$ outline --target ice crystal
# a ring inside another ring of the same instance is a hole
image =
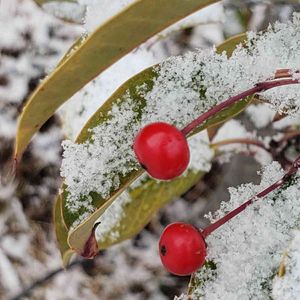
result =
[[[208,247],[208,255],[207,259],[214,262],[217,269],[213,270],[208,266],[199,271],[196,276],[199,283],[192,295],[192,299],[207,299],[211,300],[220,299],[244,300],[253,299],[268,299],[274,274],[278,271],[283,252],[292,235],[291,230],[299,225],[300,208],[298,202],[300,195],[299,173],[293,180],[282,189],[277,190],[247,208],[244,212],[225,224],[206,239]],[[216,220],[282,177],[283,172],[278,163],[274,162],[262,170],[262,179],[260,185],[246,184],[239,187],[229,189],[231,197],[229,202],[222,202],[220,210],[208,216],[211,221]]]

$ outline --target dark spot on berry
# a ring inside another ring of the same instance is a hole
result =
[[[167,250],[165,246],[166,245],[162,245],[160,251],[163,256],[165,256],[167,252]]]

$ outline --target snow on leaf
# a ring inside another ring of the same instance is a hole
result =
[[[206,132],[202,132],[194,136],[189,140],[189,144],[191,153],[191,160],[187,171],[180,177],[169,182],[160,181],[153,179],[148,176],[142,176],[136,181],[123,193],[108,208],[97,221],[99,224],[96,231],[96,235],[100,249],[105,248],[135,235],[148,223],[153,215],[163,206],[176,197],[187,191],[191,187],[211,168],[211,160],[213,157],[214,152],[210,149]]]
[[[71,230],[68,239],[69,244],[80,252],[86,240],[93,225],[101,215],[126,188],[142,173],[133,155],[131,147],[134,136],[141,126],[152,120],[156,120],[160,114],[160,120],[175,120],[174,115],[178,117],[177,125],[182,126],[192,118],[191,114],[184,116],[186,111],[183,99],[192,94],[191,105],[196,107],[199,99],[205,101],[203,93],[196,93],[197,88],[201,91],[202,87],[198,84],[201,79],[196,71],[201,65],[189,63],[188,66],[195,68],[195,72],[188,72],[187,66],[184,74],[177,74],[177,68],[170,68],[172,59],[163,64],[145,70],[129,80],[115,92],[112,96],[92,117],[84,127],[77,140],[77,144],[70,141],[66,142],[66,149],[63,162],[62,172],[67,178],[69,185],[64,186],[63,199],[63,215],[65,224]],[[251,99],[246,99],[223,111],[210,119],[200,127],[199,131],[228,119],[241,111],[250,103]],[[174,93],[165,93],[166,98],[154,97],[157,89],[161,89],[161,85],[166,83],[166,89],[177,89],[178,95],[187,94],[175,99],[169,109],[165,108],[157,112],[155,104],[152,113],[149,104],[157,103],[161,100],[168,101],[168,97],[174,97]],[[197,53],[190,53],[184,58],[176,60],[180,63],[179,67],[184,70],[184,64],[191,58],[201,58],[202,52]],[[205,157],[211,152],[203,151],[202,157],[192,168],[202,165],[202,170],[208,169],[209,165],[205,164]],[[231,39],[228,44],[232,49],[232,43],[241,41],[240,36],[236,39]],[[176,86],[172,81],[177,82]],[[163,75],[159,75],[161,70]],[[107,198],[102,197],[107,194]]]
[[[129,81],[130,88],[121,87],[122,91],[113,96],[119,100],[119,104],[106,104],[105,115],[102,110],[92,117],[93,121],[83,130],[83,136],[90,138],[87,142],[83,139],[81,145],[66,141],[62,171],[62,175],[66,178],[67,190],[65,217],[68,226],[76,226],[85,219],[90,222],[96,218],[98,212],[94,213],[96,201],[92,194],[100,195],[100,203],[114,191],[121,192],[122,186],[126,186],[128,175],[133,181],[139,168],[131,148],[133,138],[141,127],[151,122],[162,120],[167,121],[181,128],[196,117],[205,111],[228,98],[252,87],[257,83],[273,77],[277,69],[288,67],[295,71],[299,66],[300,48],[297,42],[300,37],[298,15],[295,14],[293,21],[286,24],[277,23],[266,32],[257,34],[249,33],[246,47],[239,46],[229,59],[225,53],[219,54],[214,51],[201,51],[191,52],[181,56],[171,58],[146,72],[152,73],[147,82],[133,83]],[[285,112],[295,115],[298,111],[297,102],[299,91],[299,86],[275,89],[279,92],[280,102],[275,99],[276,93],[271,90],[263,94],[278,111],[284,105]],[[228,117],[221,111],[222,121]],[[90,214],[92,218],[86,218]],[[102,120],[99,125],[98,119]]]
[[[200,51],[193,53],[189,53],[182,57],[171,58],[158,66],[148,69],[132,78],[113,95],[88,122],[79,136],[77,143],[67,141],[63,142],[64,152],[61,173],[65,180],[67,193],[66,206],[70,214],[75,214],[75,220],[79,221],[77,213],[82,209],[86,212],[93,213],[91,192],[96,193],[104,200],[113,191],[120,187],[125,177],[137,171],[139,167],[131,147],[134,137],[140,128],[149,123],[162,120],[174,124],[179,128],[183,128],[186,124],[209,108],[216,104],[216,99],[206,99],[205,86],[203,85],[202,68],[207,58],[216,55],[213,51],[204,52]],[[231,117],[242,110],[249,102],[248,100],[235,106],[227,111],[223,111],[202,126],[201,130]],[[68,219],[74,220],[74,217],[65,215],[67,224],[72,225]]]
[[[171,2],[168,0],[161,0],[159,6],[153,0],[145,0],[141,1],[136,1],[131,5],[96,29],[70,56],[43,81],[33,93],[24,107],[19,119],[16,138],[15,155],[19,159],[33,136],[41,127],[54,113],[58,108],[85,85],[119,59],[149,38],[178,20],[212,3],[217,2],[217,0],[196,0],[188,1],[174,0]]]

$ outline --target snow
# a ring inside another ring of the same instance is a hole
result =
[[[79,133],[82,127],[93,114],[109,97],[114,91],[131,77],[146,68],[159,63],[162,59],[166,59],[169,51],[178,53],[179,49],[175,43],[169,41],[172,45],[172,51],[168,44],[158,43],[158,41],[185,27],[196,25],[196,32],[192,37],[191,44],[199,48],[199,40],[211,39],[213,43],[220,43],[223,39],[220,28],[223,17],[223,6],[219,3],[207,7],[199,11],[169,27],[118,61],[102,73],[77,93],[60,109],[60,113],[63,123],[63,130],[69,139],[74,140]],[[126,7],[133,2],[128,0],[116,1],[80,0],[81,5],[87,5],[88,12],[84,26],[88,33],[107,19]],[[206,35],[209,30],[209,37]],[[174,51],[174,48],[178,50]]]
[[[57,62],[59,55],[67,49],[70,44],[70,40],[83,31],[76,27],[61,26],[55,18],[46,14],[41,10],[37,8],[33,1],[21,1],[18,5],[14,5],[13,1],[5,1],[1,3],[0,16],[0,23],[5,25],[5,30],[0,30],[0,47],[5,50],[1,56],[0,75],[4,74],[7,79],[7,85],[0,85],[1,100],[6,102],[17,103],[21,102],[27,95],[28,89],[28,83],[31,78],[39,77],[44,70],[53,68]],[[55,35],[52,40],[49,44],[49,30],[52,26]],[[11,14],[14,14],[13,22],[11,22]],[[30,41],[31,47],[27,47]],[[10,52],[16,53],[12,56]]]
[[[103,239],[108,235],[109,239],[113,241],[117,240],[120,236],[118,231],[113,231],[113,227],[114,229],[119,224],[121,219],[124,215],[123,207],[127,204],[131,202],[130,194],[126,191],[125,191],[117,198],[101,216],[97,221],[96,223],[100,222],[100,223],[97,228],[96,233],[96,237],[97,241],[101,241]]]
[[[212,261],[216,264],[216,270],[212,271],[207,267],[202,268],[195,276],[201,282],[196,288],[191,299],[205,299],[213,300],[218,299],[230,299],[234,300],[247,299],[269,299],[269,289],[272,283],[273,275],[277,272],[285,249],[292,236],[291,230],[299,225],[300,209],[298,203],[300,195],[299,172],[296,179],[284,188],[271,193],[263,199],[260,199],[235,218],[225,224],[206,238],[208,253],[207,260]],[[282,177],[283,171],[277,162],[273,162],[262,170],[262,177],[260,185],[248,184],[241,185],[237,188],[230,188],[230,201],[222,203],[220,208],[216,213],[207,215],[210,221],[214,221],[241,204]]]
[[[80,91],[73,96],[69,101],[64,104],[60,111],[63,123],[63,129],[69,139],[74,140],[77,136],[84,125],[93,114],[97,108],[99,108],[120,85],[137,73],[150,66],[159,62],[158,56],[154,53],[148,51],[146,46],[142,46],[134,52],[128,54],[104,72]]]
[[[215,152],[211,149],[208,137],[207,131],[203,131],[191,137],[188,141],[190,152],[190,162],[188,168],[188,170],[192,170],[197,172],[200,171],[208,172],[211,168],[211,162],[213,158]]]
[[[216,135],[213,139],[213,143],[216,143],[227,139],[244,138],[255,138],[255,133],[251,133],[247,131],[245,127],[242,125],[240,121],[233,119],[225,123],[218,131]]]
[[[46,3],[42,5],[42,7],[46,12],[51,14],[58,18],[60,18],[64,20],[72,21],[78,23],[82,23],[85,17],[86,9],[87,8],[83,5],[79,5],[78,3],[66,2],[52,1]]]
[[[272,296],[274,300],[295,300],[299,299],[300,291],[300,284],[299,286],[300,278],[300,234],[299,230],[294,230],[294,236],[288,248],[285,252],[283,256],[284,274],[280,277],[277,275],[274,280],[272,292]]]
[[[135,135],[142,126],[155,121],[165,121],[174,124],[180,129],[205,111],[228,98],[252,87],[257,83],[272,77],[277,69],[288,66],[295,70],[299,65],[300,49],[297,43],[298,28],[300,21],[295,13],[293,21],[286,24],[276,23],[274,27],[262,34],[248,33],[248,48],[238,47],[230,59],[224,54],[218,54],[213,50],[189,52],[182,56],[172,57],[160,64],[155,69],[158,75],[154,80],[154,86],[148,92],[148,87],[142,86],[136,88],[136,92],[147,101],[140,121],[136,108],[137,103],[131,98],[129,90],[124,94],[119,104],[115,104],[112,109],[109,120],[91,129],[93,143],[87,142],[79,145],[71,141],[64,141],[63,146],[64,150],[61,174],[65,179],[68,193],[67,206],[73,214],[88,204],[83,197],[89,195],[90,192],[96,192],[104,198],[108,197],[110,192],[119,187],[120,178],[139,167],[131,148]],[[263,93],[264,97],[268,98],[277,110],[283,107],[288,113],[295,114],[298,110],[297,101],[300,90],[298,86],[292,87],[277,88],[275,93],[271,91]],[[274,100],[279,91],[280,102]],[[92,212],[90,204],[88,212]],[[82,201],[78,201],[81,197]]]
[[[300,118],[299,116],[289,116],[282,119],[281,120],[274,123],[273,122],[273,127],[278,130],[282,130],[284,128],[292,127],[297,128],[299,124]]]
[[[258,129],[263,128],[270,124],[272,121],[275,115],[275,111],[269,105],[265,104],[256,104],[258,105],[253,105],[249,106],[246,110],[246,113],[249,117],[253,123]]]
[[[4,289],[8,289],[13,290],[17,287],[20,286],[20,281],[17,274],[8,258],[6,257],[0,247],[0,266],[1,264],[0,273],[0,279],[1,285]]]
[[[11,111],[5,111],[5,109],[1,109],[0,114],[0,135],[6,138],[10,138],[12,135],[14,131],[15,133],[16,126],[15,122],[13,120],[13,116]]]
[[[32,151],[36,157],[41,159],[43,160],[45,164],[56,164],[61,154],[61,148],[59,144],[57,143],[57,139],[62,139],[63,137],[61,130],[58,128],[53,128],[44,133],[38,133],[37,137],[35,140]]]
[[[93,143],[75,144],[68,140],[63,143],[64,150],[62,168],[62,176],[66,178],[66,183],[68,186],[69,196],[67,199],[67,204],[72,212],[76,212],[79,208],[83,208],[87,203],[84,201],[77,201],[80,196],[86,196],[92,191],[99,193],[104,198],[108,196],[110,190],[119,186],[119,174],[127,175],[127,172],[137,169],[137,164],[134,158],[133,150],[131,148],[132,141],[136,132],[133,128],[128,126],[137,115],[133,110],[134,105],[130,100],[123,103],[119,106],[115,104],[112,110],[111,117],[108,121],[92,129],[93,134]],[[115,128],[120,133],[116,136]]]
[[[100,223],[97,228],[96,233],[96,237],[97,241],[100,241],[107,237],[113,242],[117,240],[120,236],[117,226],[119,225],[122,218],[126,216],[123,210],[124,206],[129,204],[132,201],[129,190],[131,190],[140,187],[148,176],[145,174],[139,178],[131,184],[129,189],[124,192],[110,205],[96,222],[96,223]],[[202,171],[207,172],[211,169],[211,161],[215,152],[210,148],[207,134],[206,130],[190,138],[188,142],[189,143],[191,159],[187,170],[196,172]],[[182,177],[187,176],[187,171],[182,175]]]
[[[25,287],[51,270],[60,266],[60,257],[51,230],[44,230],[49,224],[28,220],[38,209],[42,209],[46,202],[51,200],[58,184],[57,172],[60,150],[58,139],[62,138],[57,129],[53,129],[38,135],[31,147],[27,160],[34,162],[32,167],[33,180],[37,180],[34,176],[40,167],[43,174],[52,165],[56,165],[55,171],[40,178],[42,182],[37,185],[31,185],[32,178],[26,178],[21,183],[21,191],[17,182],[0,183],[0,204],[1,208],[0,225],[0,297],[7,298],[13,296],[20,288]],[[17,5],[12,4],[14,0],[0,1],[0,25],[6,30],[0,30],[0,49],[6,50],[11,48],[17,52],[16,57],[5,54],[1,56],[0,75],[6,75],[8,84],[0,87],[0,130],[1,144],[5,150],[14,136],[17,107],[27,95],[29,81],[52,69],[60,56],[69,46],[72,39],[84,30],[69,26],[45,14],[29,0],[18,1]],[[61,273],[45,286],[36,289],[29,298],[46,299],[100,299],[146,299],[168,299],[162,289],[175,290],[175,279],[163,271],[157,251],[158,229],[154,230],[154,221],[150,231],[144,231],[135,242],[129,241],[112,248],[93,262],[97,267],[92,269],[97,274],[87,274],[80,268]],[[70,126],[72,140],[95,109],[101,105],[122,82],[143,68],[156,63],[171,52],[158,52],[147,53],[149,44],[143,46],[129,56],[107,76],[107,81],[96,80],[75,96],[85,103],[78,107],[72,103],[68,109],[73,106],[83,118],[77,119],[77,113],[70,114],[69,120],[77,124]],[[211,150],[208,146],[206,132],[189,139],[192,155],[190,168],[208,171],[210,167]],[[179,199],[168,208],[170,212],[166,219],[175,218],[183,220],[199,218],[205,201],[194,204]],[[224,60],[224,66],[214,65],[219,68],[220,74],[216,102],[223,99],[221,90],[223,86],[222,77],[231,75],[232,81],[243,78],[243,73],[232,76],[236,69],[234,65],[227,75],[221,70],[228,62]],[[197,26],[191,38],[192,45],[201,39],[210,39],[212,26],[208,25]],[[283,227],[292,224],[295,199],[292,206],[289,200],[282,207],[283,214],[292,220],[282,219]],[[276,274],[283,253],[288,244],[283,238],[277,253],[278,261],[270,264],[272,276]],[[281,128],[289,126],[297,127],[299,123],[299,117],[289,117],[273,125]],[[293,259],[287,262],[294,280],[299,272],[295,263],[298,255],[290,249]],[[260,260],[269,262],[269,258],[258,251],[258,256],[252,256],[252,264],[259,267]],[[277,290],[278,296],[282,298],[282,290],[287,291],[289,300],[292,291],[288,284],[282,277],[281,291]],[[277,241],[278,232],[272,233],[260,240],[257,251],[273,237]],[[288,104],[293,104],[294,90],[285,98],[286,89],[284,89],[280,101],[284,100]],[[222,39],[223,24],[212,33],[217,41]],[[207,22],[219,22],[218,18],[208,18],[218,8],[214,5],[207,14]],[[153,117],[145,116],[141,123],[159,117],[151,109],[145,108]],[[297,186],[296,192],[290,189],[285,192],[287,199],[294,195],[299,199]],[[167,117],[182,126],[176,118],[182,116],[173,112]],[[144,291],[137,293],[133,291],[134,285],[141,286]],[[109,13],[109,11],[93,10],[91,6],[89,13]],[[26,213],[19,197],[26,197]],[[119,1],[104,1],[106,5],[118,5]],[[100,4],[100,0],[80,0],[86,2]],[[291,62],[299,52],[288,54]],[[156,99],[156,95],[146,93],[145,97]],[[289,31],[285,30],[282,38],[289,38]],[[272,101],[275,106],[281,105],[275,97]],[[114,219],[110,218],[102,224],[109,225]],[[279,67],[290,67],[283,60]],[[182,27],[195,24],[188,20]],[[31,33],[31,40],[26,40],[27,32]],[[251,233],[255,233],[252,225],[248,224]],[[210,100],[213,100],[213,88],[210,92]],[[80,217],[79,222],[86,217],[88,213]],[[96,132],[96,138],[101,134],[100,129]],[[287,48],[294,44],[289,40]],[[176,54],[183,50],[178,46]],[[182,285],[177,282],[176,291]],[[275,216],[280,213],[277,206]],[[116,216],[122,215],[121,208]],[[253,214],[249,218],[250,222],[254,219]],[[295,241],[294,248],[300,248]],[[170,32],[180,28],[175,26]],[[247,195],[242,194],[240,201]],[[266,211],[258,210],[262,215]],[[95,27],[100,23],[95,20]],[[296,114],[292,107],[290,112]],[[170,100],[167,93],[166,101]],[[223,273],[225,283],[227,278]],[[219,5],[218,12],[222,13]],[[205,29],[210,32],[204,34]],[[210,72],[206,66],[206,73]],[[297,206],[294,213],[298,213]],[[263,218],[260,223],[265,224]],[[230,81],[228,87],[232,88]],[[272,217],[273,213],[268,211]]]
[[[116,1],[106,0],[78,0],[78,4],[87,5],[87,9],[84,26],[87,31],[90,32],[94,31],[97,27],[103,24],[115,15],[137,0],[120,0]]]
[[[270,137],[260,138],[255,131],[250,132],[242,125],[241,121],[233,119],[228,121],[220,128],[215,136],[212,141],[212,146],[216,148],[217,154],[217,158],[218,162],[223,163],[229,162],[233,155],[239,153],[249,153],[253,155],[256,161],[262,165],[262,166],[268,164],[272,161],[272,156],[267,150],[257,146],[258,145],[243,143],[243,140],[260,143],[267,148],[269,143]],[[224,144],[224,145],[218,143],[229,141],[232,139],[241,139],[242,141],[240,142]]]
[[[59,139],[62,137],[57,127],[37,136],[21,165],[21,169],[16,178],[12,178],[10,155],[13,148],[16,126],[16,118],[20,111],[20,107],[26,97],[40,77],[55,66],[59,58],[82,31],[78,27],[65,24],[44,12],[31,0],[5,0],[0,2],[0,83],[0,156],[1,160],[0,183],[0,299],[9,299],[23,288],[55,266],[60,265],[60,259],[56,245],[50,231],[42,233],[38,224],[29,218],[39,211],[47,211],[40,219],[44,220],[52,213],[48,210],[59,183],[58,174],[58,166],[61,150]],[[49,244],[53,245],[50,252]],[[45,222],[43,226],[50,226]],[[27,174],[31,175],[24,179]]]

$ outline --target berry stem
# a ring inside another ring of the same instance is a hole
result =
[[[243,211],[251,204],[259,199],[264,197],[270,193],[278,188],[283,186],[283,184],[287,182],[293,175],[295,175],[300,166],[300,155],[293,163],[292,165],[280,180],[279,180],[256,195],[242,204],[242,205],[238,207],[221,218],[217,221],[207,226],[202,232],[202,236],[205,238],[225,223]]]
[[[260,92],[266,91],[273,88],[286,85],[295,84],[299,84],[299,80],[291,78],[287,79],[282,79],[258,83],[253,87],[235,96],[233,96],[213,107],[209,110],[204,113],[190,123],[184,128],[182,130],[183,135],[187,135],[191,132],[198,126],[217,113],[224,109],[245,98]]]

